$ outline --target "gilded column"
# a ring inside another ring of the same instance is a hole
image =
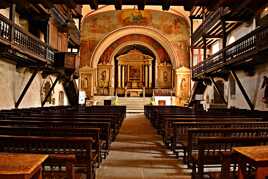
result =
[[[147,89],[148,85],[148,67],[149,66],[145,65],[145,86]]]
[[[122,82],[121,80],[122,84],[122,88],[126,87],[125,86],[125,83],[124,80],[125,82],[124,78],[125,72],[124,74],[125,68],[124,64],[123,66],[122,64]]]
[[[152,64],[149,64],[149,88],[153,87],[152,86]]]
[[[119,63],[118,68],[118,88],[121,88],[121,65]]]

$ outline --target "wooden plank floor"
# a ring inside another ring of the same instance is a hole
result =
[[[181,167],[180,163],[163,144],[160,136],[156,134],[156,132],[149,122],[144,116],[143,114],[129,114],[125,120],[123,124],[119,134],[116,139],[116,141],[112,143],[110,154],[106,160],[105,159],[98,170],[97,168],[97,179],[190,179],[190,176],[185,174],[184,170]]]

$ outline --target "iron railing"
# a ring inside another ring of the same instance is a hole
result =
[[[26,53],[34,58],[37,58],[38,60],[50,62],[54,62],[54,50],[45,43],[43,42],[39,39],[28,32],[25,31],[20,27],[18,25],[12,24],[10,20],[0,14],[0,42],[16,46],[17,48],[21,49],[21,51]]]
[[[194,78],[205,73],[208,73],[218,69],[223,66],[233,64],[237,62],[241,62],[243,60],[248,59],[253,55],[264,50],[268,49],[268,26],[264,27],[262,27],[258,28],[239,39],[225,48],[214,54],[200,63],[193,67],[192,70],[193,76]]]

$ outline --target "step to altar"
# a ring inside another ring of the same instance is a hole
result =
[[[152,97],[118,97],[117,104],[118,105],[126,106],[128,114],[129,113],[143,113],[144,111],[144,105],[146,105],[150,104],[151,98]],[[104,100],[111,100],[113,104],[114,99],[115,101],[115,96],[94,96],[95,105],[104,105]]]

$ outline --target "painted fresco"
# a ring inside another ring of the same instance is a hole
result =
[[[95,48],[100,40],[101,40],[108,34],[112,31],[125,26],[132,25],[148,26],[157,29],[162,32],[171,43],[175,46],[179,43],[183,43],[189,46],[189,31],[190,29],[188,24],[184,17],[183,17],[166,12],[162,11],[150,10],[147,9],[143,11],[136,10],[132,9],[116,11],[108,11],[88,16],[85,17],[82,23],[81,34],[81,66],[90,65],[90,59]],[[189,53],[187,48],[182,48],[181,46],[177,46],[179,54],[183,51],[183,59],[185,62],[185,59],[189,60],[188,56],[184,54]],[[160,55],[165,56],[160,44],[154,42],[154,44],[160,46],[160,48],[155,48]],[[132,37],[126,37],[125,41],[129,41],[127,39],[132,39]],[[142,39],[145,37],[140,37],[141,39],[146,41],[148,39]],[[147,41],[151,44],[152,40]],[[103,59],[104,63],[107,60]],[[118,44],[112,44],[116,46]],[[160,59],[164,59],[164,57]]]
[[[159,57],[160,61],[160,63],[171,63],[171,62],[168,55],[164,49],[158,42],[151,38],[144,35],[139,35],[133,34],[135,35],[129,35],[121,38],[116,41],[109,46],[105,51],[101,57],[99,61],[99,64],[107,64],[112,63],[109,61],[112,54],[115,49],[116,48],[121,44],[130,41],[137,41],[145,43],[151,45],[157,53]]]

